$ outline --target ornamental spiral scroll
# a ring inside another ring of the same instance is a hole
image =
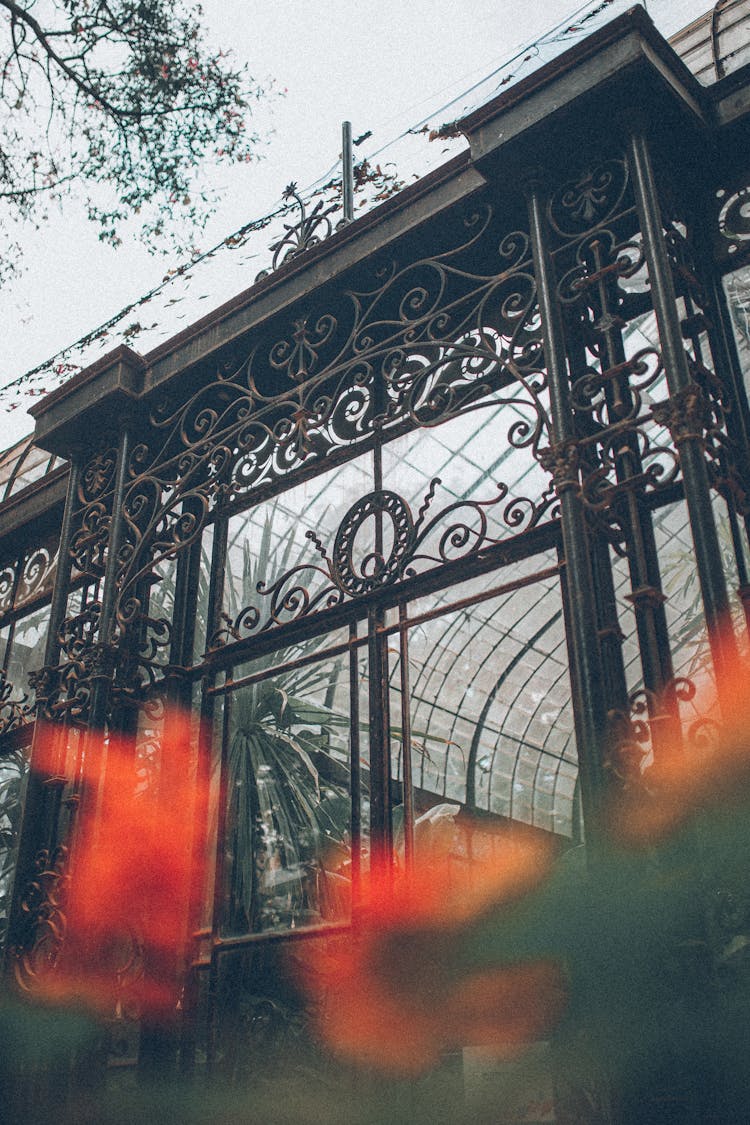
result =
[[[49,593],[52,589],[57,562],[57,555],[53,548],[44,544],[39,544],[28,550],[18,559],[0,568],[0,621],[6,615]]]
[[[13,608],[14,596],[16,584],[16,563],[11,563],[3,566],[0,570],[0,616],[8,612]]]
[[[18,939],[8,953],[17,985],[23,992],[32,996],[49,991],[51,979],[58,970],[69,934],[68,913],[68,899],[71,879],[69,850],[67,845],[60,844],[52,848],[44,847],[35,856],[32,875],[24,887],[20,898],[21,914]],[[125,924],[117,928],[116,936],[103,951],[107,961],[97,963],[97,972],[103,976],[108,973],[113,989],[113,1009],[108,1015],[133,1018],[138,1015],[137,1006],[130,997],[133,992],[137,995],[137,985],[144,973],[144,947],[135,925]]]
[[[13,683],[7,679],[7,674],[5,670],[0,670],[0,737],[13,731],[33,720],[34,704],[28,694],[19,691]]]
[[[629,695],[627,711],[614,709],[608,713],[609,737],[609,748],[606,765],[612,776],[625,788],[641,788],[644,784],[644,772],[647,762],[653,761],[654,747],[665,724],[670,727],[673,737],[680,738],[680,728],[674,725],[679,721],[679,707],[691,704],[696,697],[697,691],[694,681],[687,677],[677,676],[668,681],[660,693],[641,686]],[[704,720],[682,724],[682,735],[686,745],[696,747]]]
[[[333,227],[329,216],[338,209],[336,203],[327,206],[320,200],[308,214],[304,201],[298,193],[297,184],[292,182],[285,189],[282,195],[284,201],[294,200],[300,211],[300,217],[295,224],[284,224],[285,234],[268,248],[273,252],[271,271],[294,259],[332,233]],[[256,277],[256,281],[266,277],[270,271],[262,270]]]
[[[52,848],[41,848],[35,856],[33,874],[23,889],[20,900],[21,914],[20,934],[17,944],[9,951],[16,982],[23,991],[33,994],[55,968],[63,946],[67,930],[66,899],[70,876],[68,870],[69,853],[65,844]]]
[[[491,533],[489,512],[497,510],[496,521],[516,531],[533,526],[545,515],[556,515],[556,497],[548,488],[542,505],[510,497],[507,485],[497,485],[498,494],[489,500],[458,500],[427,518],[441,480],[434,477],[415,518],[407,502],[396,492],[381,488],[363,496],[350,507],[337,528],[330,551],[314,531],[305,532],[323,562],[302,562],[289,569],[269,585],[263,579],[255,585],[260,599],[267,599],[267,609],[261,601],[245,607],[233,618],[223,613],[223,626],[208,640],[210,650],[364,596],[438,566],[463,561],[501,543],[505,537]]]

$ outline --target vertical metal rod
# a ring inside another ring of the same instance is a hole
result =
[[[207,888],[203,875],[210,863],[208,834],[212,764],[214,744],[214,722],[216,699],[210,692],[215,682],[215,673],[206,675],[201,682],[201,698],[196,785],[196,829],[193,834],[193,862],[189,916],[192,925],[197,929],[202,929],[204,900]],[[217,518],[214,527],[206,620],[206,644],[219,625],[225,577],[228,533],[227,519]],[[182,1070],[189,1073],[194,1064],[195,1046],[195,1012],[198,1002],[196,981],[196,992],[187,987],[187,1009],[181,1059]],[[218,858],[214,850],[214,895],[211,905],[211,932],[215,938],[216,867]],[[212,1005],[216,985],[215,976],[210,976],[209,1005]],[[214,1030],[211,1015],[209,1039],[211,1063],[215,1046],[212,1037]],[[215,848],[219,846],[221,834],[218,828]],[[213,949],[210,974],[215,973]],[[218,796],[220,813],[222,797],[221,791]]]
[[[200,535],[197,540],[177,555],[174,598],[172,620],[172,633],[169,660],[171,666],[186,667],[192,660],[196,620],[196,612],[195,601],[197,585],[197,578],[200,568]]]
[[[343,219],[347,224],[353,220],[354,205],[353,200],[353,190],[354,186],[353,167],[352,129],[350,121],[344,121],[342,125],[342,181],[343,203]]]
[[[72,565],[71,550],[74,523],[81,469],[80,460],[74,456],[70,466],[65,504],[59,544],[59,550],[54,589],[50,609],[50,616],[45,648],[44,664],[49,666],[57,662],[60,652],[59,631],[66,614]]]
[[[349,652],[350,728],[350,789],[351,811],[350,831],[351,841],[352,907],[352,915],[356,912],[360,896],[361,876],[361,849],[362,845],[361,824],[361,770],[360,747],[360,710],[359,687],[358,651],[352,642]],[[354,643],[357,638],[357,625],[354,621],[349,627],[349,640]]]
[[[104,646],[110,642],[110,636],[115,612],[119,563],[119,553],[122,545],[124,524],[123,515],[124,501],[129,479],[130,432],[127,426],[122,429],[120,439],[115,484],[112,501],[112,509],[102,594],[102,600],[99,624],[99,643]]]
[[[113,676],[113,662],[108,653],[115,614],[118,584],[119,556],[123,538],[123,509],[129,478],[130,432],[127,425],[121,430],[107,549],[98,631],[97,655],[91,678],[92,683],[87,727],[83,751],[87,764],[87,776],[98,778],[97,794],[92,829],[92,841],[96,841],[105,773],[105,752],[103,738]],[[82,801],[94,799],[93,792],[88,798],[84,790]]]
[[[217,835],[214,862],[214,873],[211,960],[209,970],[207,1023],[207,1068],[210,1077],[215,1062],[217,1041],[218,975],[218,940],[221,934],[226,878],[226,835],[228,792],[228,764],[233,698],[231,694],[226,694],[223,699],[223,714],[217,819]],[[230,668],[227,676],[231,676]]]
[[[636,130],[629,136],[628,145],[631,172],[651,287],[653,306],[658,328],[666,378],[672,400],[689,410],[688,402],[682,403],[680,399],[697,387],[692,380],[683,343],[676,301],[676,293],[662,225],[659,197],[648,144],[642,131]],[[679,456],[705,614],[713,658],[720,682],[736,660],[736,646],[728,628],[729,606],[717,533],[713,515],[702,438],[692,433],[694,426],[683,427],[687,432],[679,435]]]
[[[377,609],[369,611],[368,618],[370,768],[371,852],[373,863],[386,868],[392,863],[392,826],[390,780],[391,771],[390,762],[387,643],[380,631],[384,623],[383,610]]]
[[[620,628],[609,545],[604,536],[595,529],[590,529],[591,563],[594,584],[593,591],[596,608],[598,633],[603,662],[602,667],[605,699],[608,710],[627,714],[629,708],[627,681],[623,657],[623,644],[624,636]],[[588,367],[582,317],[577,324],[569,348],[572,379],[574,383],[583,376]],[[598,471],[599,461],[595,449],[589,446],[582,456],[582,472],[585,477],[588,473]],[[570,623],[566,618],[566,637],[570,631]],[[564,573],[562,577],[564,588]]]
[[[602,798],[606,788],[605,758],[607,731],[607,711],[595,617],[591,612],[591,592],[593,581],[585,516],[577,491],[576,434],[568,375],[564,329],[555,290],[555,278],[547,244],[544,201],[539,179],[535,177],[527,182],[527,201],[531,239],[550,395],[552,452],[555,464],[555,483],[560,500],[561,526],[572,627],[572,647],[575,669],[572,679],[581,692],[577,736],[582,798],[588,838],[593,842],[602,834]]]
[[[400,675],[401,697],[402,749],[402,774],[404,829],[404,846],[405,868],[407,875],[412,875],[414,868],[414,848],[415,844],[414,833],[415,813],[412,768],[411,739],[411,711],[408,642],[408,630],[406,621],[407,611],[406,603],[400,602],[399,607]]]
[[[750,491],[750,409],[725,290],[713,261],[711,238],[705,215],[701,216],[696,228],[695,238],[701,275],[699,279],[708,294],[708,337],[716,372],[727,394],[721,397],[730,399],[726,419],[727,431],[734,445],[732,468],[739,473],[744,491]],[[744,536],[740,530],[740,518],[730,490],[727,500],[739,585],[737,592],[742,603],[747,627],[750,633],[750,587],[744,552],[750,538],[750,521],[746,513],[743,518]]]
[[[679,734],[673,683],[674,675],[657,549],[651,514],[644,500],[642,486],[629,484],[623,499],[622,514],[627,537],[627,557],[632,589],[627,598],[634,607],[644,685],[648,690],[648,703],[654,752],[658,754],[676,744]],[[623,373],[608,382],[605,392],[610,423],[628,420],[633,407],[633,398],[625,371],[627,355],[612,290],[616,283],[606,272],[610,260],[601,242],[595,241],[592,246],[593,265],[599,278],[595,288],[605,326],[602,331],[604,353],[601,361],[610,372],[619,368]],[[636,433],[624,433],[615,450],[615,465],[618,482],[625,484],[642,476],[643,465]]]

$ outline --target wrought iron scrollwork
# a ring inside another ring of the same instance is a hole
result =
[[[57,561],[57,555],[47,547],[39,546],[28,553],[23,560],[22,566],[15,598],[15,604],[16,608],[29,602],[36,597],[51,590]]]
[[[659,741],[660,729],[669,726],[675,736],[679,736],[677,724],[679,707],[690,704],[696,697],[696,684],[687,677],[679,676],[671,679],[659,693],[642,686],[633,691],[628,700],[628,711],[612,709],[609,714],[609,747],[606,764],[613,777],[624,787],[642,787],[644,783],[644,767],[649,760],[653,760],[654,746]],[[697,746],[714,726],[708,718],[684,723],[681,733],[687,749]]]
[[[0,670],[0,736],[15,730],[29,722],[33,716],[34,704],[27,693],[19,693],[15,685],[7,679],[7,674],[4,670]]]
[[[374,286],[342,293],[336,310],[298,311],[286,332],[270,327],[244,356],[228,356],[214,379],[208,380],[176,411],[166,403],[153,409],[150,435],[132,451],[124,510],[126,534],[119,558],[117,622],[122,633],[139,629],[161,645],[167,642],[152,622],[144,628],[148,610],[142,592],[161,562],[174,558],[197,537],[216,504],[239,501],[335,451],[384,435],[392,428],[435,425],[470,409],[511,406],[507,440],[512,447],[536,450],[548,431],[547,394],[536,293],[528,237],[522,230],[498,237],[490,207],[483,207],[465,217],[462,237],[445,252],[401,266],[394,262],[376,272]],[[554,497],[545,493],[541,498],[515,500],[507,516],[508,527],[521,528],[550,510]],[[291,605],[280,593],[272,617]],[[139,655],[144,674],[150,677],[148,653]],[[476,273],[476,258],[492,266],[484,273]]]
[[[565,315],[571,365],[571,402],[577,418],[580,494],[596,524],[618,551],[631,534],[638,534],[627,511],[628,495],[664,490],[676,481],[680,468],[676,450],[656,423],[651,398],[666,382],[660,349],[649,342],[633,350],[634,335],[628,327],[652,308],[643,247],[626,162],[616,156],[587,168],[553,194],[548,209],[549,222],[561,243],[553,250],[559,278],[556,295]],[[575,474],[566,473],[559,456],[550,451],[545,456],[551,471],[554,467],[564,488],[575,484]]]
[[[96,451],[82,469],[77,497],[76,529],[72,538],[70,552],[75,571],[89,578],[99,579],[104,571],[104,562],[111,517],[112,493],[117,460],[117,450],[111,446]]]
[[[294,200],[300,211],[300,216],[295,224],[284,223],[286,234],[269,247],[273,254],[271,272],[283,264],[294,259],[332,233],[333,227],[329,217],[338,207],[334,203],[326,207],[323,201],[319,201],[308,214],[305,203],[297,191],[297,183],[291,182],[284,191],[282,198],[286,201]],[[264,269],[256,276],[256,281],[266,277],[270,271]]]
[[[36,690],[40,714],[51,721],[65,716],[74,721],[84,721],[87,716],[98,646],[97,641],[101,605],[100,601],[92,601],[84,606],[78,613],[68,616],[63,622],[58,635],[61,652],[59,664],[44,667],[32,674],[31,678]]]
[[[597,227],[611,218],[623,202],[629,185],[628,169],[624,160],[612,157],[586,169],[582,173],[565,183],[552,195],[548,210],[548,217],[553,230],[562,237],[576,238]]]
[[[53,548],[45,544],[39,544],[26,551],[20,558],[0,568],[0,620],[5,615],[17,610],[50,591],[53,583],[57,562],[57,556]]]
[[[71,879],[69,848],[62,844],[53,848],[42,848],[35,857],[33,873],[23,890],[21,898],[21,921],[18,941],[10,951],[15,978],[21,990],[32,995],[49,988],[49,978],[59,970],[68,937],[67,901]],[[144,974],[144,947],[135,926],[124,922],[117,932],[117,939],[101,950],[107,961],[97,963],[96,973],[111,980],[113,1009],[110,1015],[128,1018],[138,1018],[138,1006],[134,998]]]
[[[305,532],[323,563],[303,562],[290,569],[268,586],[263,579],[256,584],[259,601],[242,609],[235,619],[223,614],[223,627],[208,641],[211,650],[251,634],[264,631],[412,577],[432,567],[463,560],[503,541],[490,533],[489,511],[498,509],[498,520],[516,530],[522,523],[530,527],[555,506],[556,498],[550,490],[545,495],[545,507],[530,505],[526,511],[517,499],[509,498],[507,485],[498,485],[498,496],[482,501],[458,500],[427,518],[440,481],[434,478],[415,518],[407,502],[396,492],[384,489],[372,491],[355,502],[340,521],[330,551],[314,531]]]
[[[21,937],[11,952],[12,962],[17,983],[24,991],[33,993],[46,976],[55,970],[65,939],[67,928],[66,895],[70,878],[68,867],[69,852],[65,844],[52,848],[42,848],[35,857],[33,874],[23,890],[21,897]]]
[[[722,188],[717,192],[720,208],[718,219],[718,228],[728,254],[741,257],[750,247],[750,186],[745,185],[731,194]]]
[[[674,444],[678,447],[686,441],[691,440],[705,441],[706,433],[710,420],[709,404],[700,386],[696,384],[691,384],[662,403],[654,404],[652,411],[653,417],[659,424],[667,427],[671,433]]]
[[[712,330],[717,315],[706,292],[689,231],[682,224],[672,223],[667,227],[667,244],[677,292],[681,302],[681,324],[692,387],[687,389],[673,419],[680,432],[673,432],[675,442],[692,437],[699,441],[705,451],[710,480],[714,488],[722,495],[733,510],[747,516],[750,512],[747,493],[750,486],[750,470],[737,406],[733,401],[731,387],[717,374],[713,358],[714,340]]]
[[[16,569],[14,565],[10,564],[2,567],[0,570],[0,615],[4,614],[12,609],[16,584]]]

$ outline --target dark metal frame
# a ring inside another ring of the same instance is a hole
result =
[[[372,214],[318,242],[309,216],[274,249],[279,268],[216,318],[144,361],[123,347],[35,407],[38,442],[71,464],[45,663],[37,678],[37,710],[65,745],[65,729],[79,730],[82,753],[96,755],[104,730],[135,737],[141,716],[174,702],[199,712],[198,772],[209,782],[217,701],[223,700],[225,733],[232,694],[253,678],[233,673],[245,661],[344,628],[348,639],[311,654],[345,656],[350,680],[353,881],[358,880],[362,789],[357,652],[368,652],[370,830],[373,851],[391,854],[393,800],[403,800],[406,865],[412,867],[418,792],[412,770],[408,643],[413,601],[484,574],[488,589],[434,610],[437,615],[556,575],[565,629],[586,837],[594,855],[605,831],[601,813],[611,791],[679,734],[681,708],[695,689],[676,673],[654,520],[659,510],[684,503],[715,668],[719,674],[736,658],[723,556],[716,525],[717,502],[730,533],[737,590],[750,620],[747,566],[750,414],[721,284],[722,273],[750,261],[750,240],[739,216],[750,185],[742,153],[750,126],[723,83],[702,91],[640,13],[620,19],[462,123],[472,151]],[[356,456],[370,465],[372,488],[346,512],[330,544],[311,527],[309,553],[233,616],[223,605],[230,518]],[[496,439],[547,475],[537,495],[515,495],[512,480],[474,499],[441,505],[435,479],[417,512],[383,479],[382,450],[396,437],[502,404],[509,423]],[[79,790],[60,759],[60,771],[29,781],[8,960],[21,981],[59,891]],[[186,1009],[200,996],[196,974],[208,970],[209,1064],[216,1064],[220,959],[225,953],[290,938],[290,934],[223,935],[223,824],[220,820],[212,926],[199,928],[200,888],[194,888]],[[623,609],[614,590],[624,566],[642,671],[635,691],[623,654]],[[398,644],[402,769],[392,777],[389,645]],[[206,537],[212,537],[205,651],[196,653],[196,593]],[[174,578],[171,620],[151,611],[167,569]],[[155,1030],[141,1040],[153,1058],[169,1058],[173,1047]],[[653,316],[657,342],[634,350],[633,332]],[[195,1029],[185,1023],[183,1065],[194,1066]],[[368,520],[376,527],[370,550],[356,548]],[[660,99],[660,132],[649,123],[649,101]],[[474,750],[464,802],[475,803]],[[84,432],[90,419],[103,421],[99,443]],[[552,549],[559,562],[539,567],[537,556]],[[226,733],[219,750],[225,787]],[[559,159],[543,163],[552,143]]]

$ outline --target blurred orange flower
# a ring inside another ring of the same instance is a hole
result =
[[[554,1025],[565,1007],[565,981],[559,964],[552,961],[523,962],[486,970],[461,963],[461,933],[487,911],[525,896],[547,875],[552,859],[552,847],[546,840],[530,833],[519,838],[500,838],[487,856],[457,865],[451,854],[431,855],[428,864],[417,859],[412,876],[380,867],[363,880],[362,897],[352,935],[327,941],[298,971],[314,1000],[320,1034],[335,1052],[358,1062],[406,1075],[418,1073],[436,1062],[444,1050],[464,1044],[490,1046],[501,1056],[513,1055]]]
[[[55,970],[38,976],[35,991],[50,1000],[81,1004],[109,1014],[124,1000],[135,1010],[158,1020],[174,1011],[178,993],[177,956],[185,938],[195,826],[204,819],[196,813],[196,793],[190,764],[190,717],[173,710],[165,716],[159,747],[160,795],[138,791],[133,742],[118,738],[109,739],[103,756],[91,755],[106,762],[100,786],[98,765],[80,761],[84,785],[65,905],[66,926],[63,944]]]

